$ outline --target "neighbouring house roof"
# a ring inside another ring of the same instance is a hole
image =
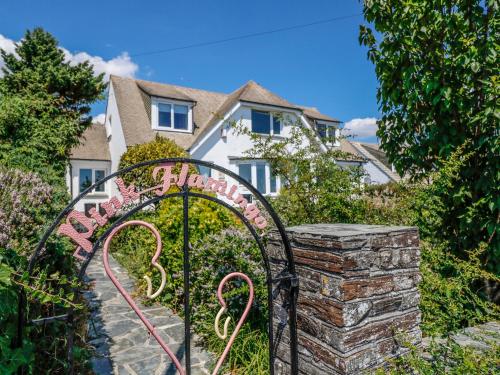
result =
[[[360,145],[374,157],[384,165],[388,168],[392,170],[392,164],[390,163],[388,158],[384,151],[380,150],[379,145],[375,144],[367,143],[360,143]]]
[[[364,160],[364,158],[360,158],[360,156],[356,149],[349,141],[345,139],[341,139],[340,141],[340,145],[339,150],[346,153],[350,154]]]
[[[387,156],[385,154],[379,147],[377,144],[363,143],[344,140],[341,141],[341,150],[347,152],[352,153],[366,160],[370,161],[378,168],[382,171],[390,178],[394,181],[400,181],[401,177],[396,173],[392,171],[392,167],[388,160]]]
[[[309,120],[316,119],[330,121],[339,121],[320,113],[316,108],[301,107],[291,103],[266,89],[254,81],[249,81],[245,84],[230,94],[226,94],[166,84],[120,77],[112,75],[110,79],[113,86],[126,144],[128,146],[152,141],[157,133],[163,136],[167,136],[183,148],[188,149],[198,140],[202,138],[215,124],[239,102],[255,103],[297,110],[304,113]],[[193,102],[193,121],[194,129],[193,133],[160,132],[151,128],[151,100],[152,96]]]
[[[105,126],[99,123],[95,123],[88,127],[84,132],[80,139],[81,141],[80,145],[72,148],[70,156],[71,159],[88,160],[100,160],[109,161],[111,160],[110,156],[108,143],[106,133]]]

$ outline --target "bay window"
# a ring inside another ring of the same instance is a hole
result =
[[[243,161],[238,164],[238,175],[250,183],[261,193],[265,195],[274,195],[279,192],[280,182],[280,178],[272,170],[268,162],[262,161]]]

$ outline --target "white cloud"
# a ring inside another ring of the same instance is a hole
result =
[[[5,37],[1,34],[0,35],[0,48],[4,50],[9,53],[14,53],[15,51],[15,42]],[[4,61],[0,56],[0,77],[3,76],[3,71],[2,73],[1,69],[4,65]]]
[[[96,116],[93,116],[93,120],[94,124],[96,122],[103,124],[104,124],[105,120],[105,114],[103,113],[100,114]]]
[[[99,56],[92,56],[85,52],[81,52],[74,54],[63,48],[62,49],[66,57],[66,61],[69,61],[73,65],[89,60],[88,61],[93,65],[95,74],[99,74],[104,73],[106,82],[109,78],[109,75],[112,74],[125,77],[134,77],[138,69],[138,65],[132,61],[127,52],[124,52],[118,56],[107,61]]]
[[[93,56],[85,52],[79,52],[74,54],[62,47],[60,47],[64,53],[67,61],[75,65],[87,60],[93,65],[95,74],[104,73],[106,82],[109,78],[109,74],[113,74],[125,77],[134,77],[139,68],[137,64],[133,62],[127,52],[125,52],[109,60],[106,60],[99,56]],[[15,44],[13,40],[7,38],[0,34],[0,47],[10,53],[14,52]],[[4,65],[3,60],[0,56],[0,68]],[[3,75],[0,71],[0,77]]]
[[[342,131],[343,135],[350,136],[357,138],[362,138],[374,136],[376,135],[377,128],[378,128],[376,123],[377,119],[375,118],[355,118],[345,123],[345,125]]]

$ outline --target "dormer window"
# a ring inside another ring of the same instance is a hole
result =
[[[281,121],[278,116],[274,116],[274,115],[268,112],[256,110],[252,110],[252,132],[261,134],[276,135],[281,135]]]
[[[152,99],[152,127],[156,130],[172,131],[185,132],[192,132],[192,103],[166,100],[158,98]]]
[[[337,127],[335,125],[326,123],[318,122],[317,123],[317,130],[321,139],[326,143],[330,144],[334,144],[336,141],[336,131]]]

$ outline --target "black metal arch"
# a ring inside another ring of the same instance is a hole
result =
[[[278,289],[285,287],[289,294],[288,314],[290,334],[290,348],[292,373],[297,375],[298,371],[296,320],[296,302],[298,290],[298,286],[292,251],[284,227],[275,211],[266,199],[255,187],[235,173],[210,162],[186,158],[166,158],[139,163],[120,170],[110,175],[90,186],[74,199],[57,217],[52,224],[44,234],[28,264],[28,272],[31,274],[47,241],[60,223],[79,201],[97,186],[107,181],[139,168],[167,163],[185,163],[197,166],[201,165],[222,172],[247,188],[262,205],[273,221],[282,239],[286,260],[285,267],[278,277],[273,279],[268,255],[261,237],[251,223],[239,210],[214,196],[190,191],[186,181],[181,191],[151,198],[137,205],[118,217],[94,243],[92,251],[82,263],[78,276],[79,281],[83,278],[86,269],[98,248],[114,229],[134,214],[148,206],[166,199],[177,197],[183,197],[184,225],[184,291],[186,295],[184,308],[185,312],[186,366],[187,375],[190,373],[190,358],[189,354],[190,338],[189,271],[189,254],[188,201],[189,197],[196,197],[214,202],[226,208],[241,220],[254,238],[260,250],[265,265],[268,293],[268,308],[269,357],[271,374],[275,374],[273,366],[276,348],[274,338],[273,319],[274,315],[273,294],[273,284],[278,284]],[[20,296],[19,309],[18,340],[21,340],[23,327],[26,322],[24,315],[25,298],[22,292]],[[72,330],[68,336],[69,358],[72,361]],[[68,324],[72,327],[73,312],[70,308],[67,315]]]

